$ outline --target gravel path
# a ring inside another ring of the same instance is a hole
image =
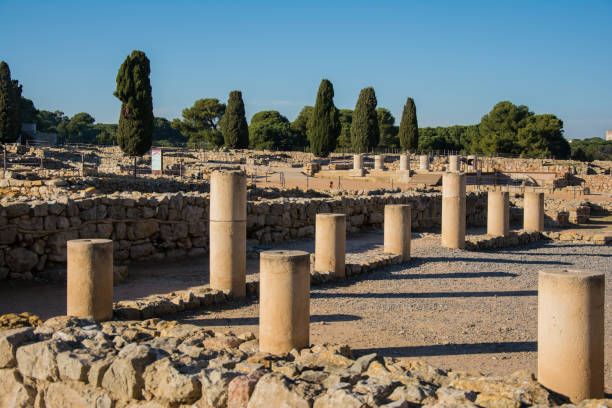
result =
[[[520,369],[536,372],[537,330],[537,272],[542,269],[572,267],[606,272],[606,390],[612,392],[612,247],[578,244],[542,242],[523,247],[498,251],[472,252],[445,249],[439,246],[439,237],[429,237],[413,240],[413,259],[409,263],[391,267],[338,284],[314,287],[311,292],[311,343],[329,342],[348,343],[359,354],[375,351],[387,356],[425,360],[437,366],[496,374],[508,374]],[[246,331],[257,332],[258,303],[237,301],[232,309],[184,315],[181,320],[217,329],[228,328],[238,333]],[[382,233],[370,233],[367,238],[372,242],[382,242]],[[300,247],[300,242],[285,246]]]

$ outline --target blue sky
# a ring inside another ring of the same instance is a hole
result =
[[[84,111],[93,115],[99,123],[116,123],[120,105],[113,95],[116,73],[123,59],[134,49],[144,50],[150,59],[155,115],[169,118],[180,117],[180,112],[201,97],[216,97],[225,102],[231,89],[242,90],[248,117],[260,110],[278,110],[292,120],[304,105],[313,105],[321,78],[329,78],[335,86],[335,106],[353,109],[361,87],[374,86],[379,105],[390,109],[398,121],[407,96],[415,98],[420,126],[443,126],[476,123],[501,99],[527,105],[537,113],[554,113],[564,121],[566,138],[603,137],[606,129],[612,129],[612,1],[526,1],[504,2],[446,1],[398,2],[333,1],[283,2],[127,1],[22,1],[0,0],[0,15],[7,17],[0,26],[0,59],[7,61],[14,77],[23,83],[23,92],[39,109],[62,110],[69,115]]]

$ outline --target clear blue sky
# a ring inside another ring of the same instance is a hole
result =
[[[172,119],[199,98],[212,97],[225,101],[230,90],[242,90],[248,118],[258,110],[278,110],[292,120],[304,105],[313,105],[321,78],[333,81],[337,107],[353,109],[361,87],[374,86],[380,106],[390,109],[398,121],[407,96],[415,98],[420,127],[475,123],[500,100],[527,105],[537,113],[554,113],[564,121],[566,138],[603,137],[606,129],[612,129],[612,1],[535,1],[513,2],[427,1],[417,2],[313,1],[303,2],[229,1],[52,1],[0,0],[0,59],[8,61],[14,78],[23,82],[23,92],[39,109],[62,110],[69,115],[84,111],[93,115],[98,122],[116,123],[120,105],[113,95],[116,73],[124,58],[134,49],[144,50],[150,59],[155,114]]]

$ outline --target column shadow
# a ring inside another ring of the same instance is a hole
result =
[[[400,357],[450,356],[455,355],[487,354],[496,353],[537,352],[537,341],[529,342],[495,342],[473,343],[455,343],[443,345],[430,345],[414,346],[355,349],[351,350],[356,357],[372,353],[376,353],[383,356]]]

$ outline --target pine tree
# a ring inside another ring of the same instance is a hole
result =
[[[412,98],[408,97],[405,105],[403,111],[398,134],[402,150],[409,150],[416,151],[418,147],[418,141],[419,137],[418,130],[418,126],[415,103]]]
[[[116,80],[117,86],[114,94],[122,103],[117,132],[117,141],[123,152],[129,156],[141,156],[150,149],[152,142],[154,123],[152,97],[152,90],[149,77],[150,73],[150,62],[143,51],[134,50],[125,60],[119,69]]]
[[[380,136],[376,110],[377,102],[374,89],[369,87],[361,90],[353,115],[351,127],[351,144],[355,153],[362,153],[374,148],[378,145]]]
[[[235,90],[230,92],[226,109],[224,115],[220,121],[219,125],[224,139],[225,146],[229,148],[248,148],[249,140],[248,126],[245,115],[244,103],[242,99],[242,95],[240,91]]]
[[[328,79],[323,79],[320,84],[313,112],[307,127],[307,133],[310,144],[310,151],[317,156],[324,157],[328,156],[335,148],[337,139],[340,133],[341,128],[339,120],[338,111],[333,102],[334,92],[332,83]]]
[[[11,76],[9,66],[3,60],[0,63],[0,142],[5,143],[12,143],[18,138],[21,128],[20,112],[21,94],[22,87],[19,85],[17,80],[11,80]]]

